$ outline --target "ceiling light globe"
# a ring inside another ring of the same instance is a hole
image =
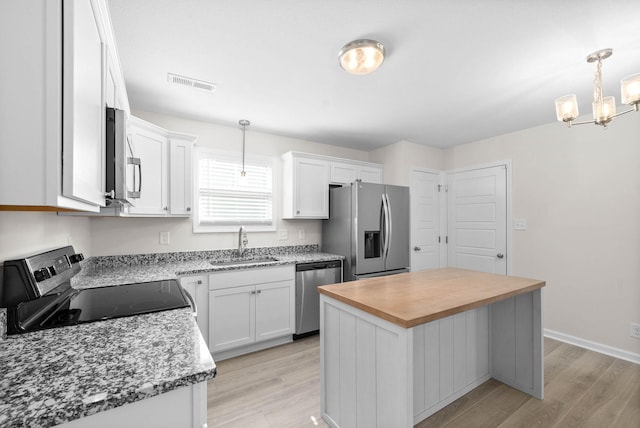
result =
[[[639,73],[625,77],[621,81],[621,99],[623,104],[627,104],[632,105],[640,103],[640,73]]]
[[[570,122],[574,120],[579,115],[577,102],[577,98],[575,94],[570,94],[557,98],[555,101],[557,120],[563,122]]]
[[[593,119],[596,124],[605,124],[611,121],[611,120],[616,113],[615,101],[615,97],[610,96],[602,98],[602,103],[594,102],[592,103],[593,107]]]
[[[345,45],[339,52],[339,63],[344,70],[352,74],[361,75],[368,74],[376,70],[383,63],[385,55],[385,48],[381,43],[374,40],[364,39],[359,39],[351,42]]]

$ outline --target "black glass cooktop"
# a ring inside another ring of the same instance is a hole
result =
[[[188,307],[189,303],[182,289],[176,280],[159,281],[77,290],[70,289],[63,293],[53,296],[47,296],[20,304],[16,312],[16,333],[77,324],[181,308]]]

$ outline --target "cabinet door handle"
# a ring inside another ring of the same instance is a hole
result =
[[[251,295],[255,295],[256,293],[255,289],[254,291],[253,289],[250,293]]]
[[[257,290],[256,293],[259,294],[261,293],[261,290]]]
[[[416,252],[421,251],[421,247],[417,246],[415,246],[414,248],[414,252],[415,250]]]

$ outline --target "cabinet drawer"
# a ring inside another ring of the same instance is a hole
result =
[[[238,270],[232,270],[213,273],[209,275],[209,290],[213,290],[250,285],[261,284],[295,279],[295,275],[294,264],[291,265],[277,266],[265,268],[253,268]]]

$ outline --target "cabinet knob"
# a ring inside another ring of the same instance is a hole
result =
[[[187,207],[186,210],[188,212],[192,211],[191,210],[191,207]]]
[[[203,284],[202,283],[202,280],[198,280],[197,283],[199,285]]]
[[[414,252],[415,250],[416,252],[421,251],[421,247],[417,246],[415,246],[414,248]]]
[[[297,209],[296,214],[300,214],[300,210],[298,210]]]
[[[163,210],[168,211],[168,207],[166,205],[163,209]]]
[[[257,290],[257,292],[255,293],[260,294],[261,292],[261,290]]]
[[[501,253],[498,253],[497,256],[497,258],[501,259],[505,256]]]

